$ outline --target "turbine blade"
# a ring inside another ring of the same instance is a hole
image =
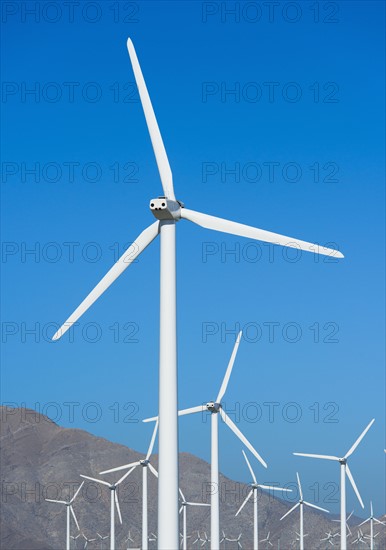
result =
[[[122,520],[121,512],[118,497],[116,489],[114,492],[114,498],[116,507],[118,514],[119,520],[121,524],[123,523]]]
[[[150,460],[149,459],[152,453],[155,441],[158,428],[158,424],[159,424],[158,420],[157,420],[154,428],[151,440],[146,457],[146,460]]]
[[[356,495],[360,503],[362,508],[364,508],[364,505],[358,489],[356,485],[353,477],[349,468],[348,464],[346,464],[346,468],[345,466],[347,477],[348,477]]]
[[[373,517],[373,505],[371,500],[370,502],[370,507],[371,517]]]
[[[181,489],[182,488],[179,488],[179,492],[183,501],[186,502],[185,496],[184,495]]]
[[[189,502],[186,502],[187,505],[192,506],[205,506],[210,507],[210,504],[206,503]]]
[[[287,516],[299,506],[300,506],[300,503],[299,502],[295,504],[289,511],[280,518],[280,521],[284,519]]]
[[[255,475],[248,459],[243,449],[242,452],[248,467],[251,474],[252,478],[254,482],[254,483],[258,483],[257,482]]]
[[[248,494],[247,496],[236,513],[235,516],[236,517],[241,511],[248,501],[252,495],[253,493],[253,488]]]
[[[159,222],[156,221],[139,235],[136,240],[122,255],[118,260],[102,279],[68,318],[53,336],[52,340],[57,340],[64,335],[67,331],[91,306],[131,264],[155,238],[159,232]]]
[[[79,487],[70,501],[70,505],[74,501],[79,493],[85,482],[83,481]]]
[[[80,529],[75,513],[72,506],[70,504],[70,510],[72,514],[74,520],[78,530],[79,531]]]
[[[369,518],[368,518],[359,524],[358,526],[362,526],[363,525],[372,519],[371,518],[370,516]],[[375,522],[375,517],[374,520]]]
[[[324,247],[297,239],[239,223],[220,218],[183,208],[181,211],[181,217],[205,228],[257,240],[299,249],[324,255],[330,255],[336,258],[344,258],[343,254],[339,251]]]
[[[86,479],[100,483],[105,485],[109,487],[110,487],[111,484],[105,481],[94,478],[89,476],[83,475],[81,474],[80,476]]]
[[[100,476],[101,475],[118,471],[131,468],[140,465],[140,463],[138,460],[137,462],[126,464],[119,467],[114,468],[104,471],[100,472]]]
[[[327,455],[311,454],[295,452],[293,454],[297,456],[300,456],[314,458],[322,459],[339,461],[339,458],[334,456]]]
[[[137,466],[134,466],[126,472],[115,484],[117,486],[123,482],[133,471],[136,467]]]
[[[148,466],[150,470],[156,478],[158,478],[158,474],[157,470],[153,467],[151,463],[149,463]]]
[[[180,515],[183,510],[183,506],[181,506],[179,510],[179,513]]]
[[[67,504],[67,502],[65,501],[57,500],[49,499],[45,499],[46,501],[51,502],[63,504]]]
[[[357,447],[363,438],[371,427],[375,420],[376,419],[372,419],[368,425],[358,438],[350,449],[346,454],[344,457],[345,459],[349,457],[354,451]]]
[[[130,57],[141,101],[156,160],[165,196],[170,199],[175,200],[172,174],[164,145],[149,95],[137,56],[132,41],[128,37],[127,44],[128,52]]]
[[[242,331],[240,331],[237,337],[231,356],[225,375],[216,400],[217,403],[221,403],[223,397],[224,397],[231,374],[236,356],[241,339]]]
[[[303,494],[300,480],[298,472],[296,472],[297,479],[299,488],[300,499],[303,500]]]
[[[243,434],[241,432],[221,407],[220,407],[219,411],[221,416],[223,420],[228,426],[236,435],[250,451],[260,462],[267,469],[267,465],[266,463]]]
[[[178,416],[181,416],[196,413],[200,412],[207,411],[207,409],[206,405],[202,405],[194,407],[186,409],[185,409],[178,411]]]
[[[283,488],[279,487],[275,487],[259,484],[258,483],[258,487],[263,489],[270,490],[283,491],[288,492],[292,492],[292,489]]]
[[[313,504],[306,501],[303,501],[305,505],[309,506],[316,509],[324,512],[329,513],[329,511],[328,510]]]

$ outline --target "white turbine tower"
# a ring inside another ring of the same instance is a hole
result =
[[[296,473],[299,491],[299,501],[285,514],[280,518],[280,521],[289,515],[294,510],[299,507],[300,511],[300,525],[299,542],[300,550],[304,550],[304,540],[303,513],[304,512],[303,507],[305,505],[318,510],[329,513],[329,511],[323,508],[310,503],[304,500],[303,495],[300,479],[298,473]]]
[[[182,546],[183,550],[187,550],[187,538],[189,538],[187,535],[187,506],[202,506],[207,507],[211,504],[197,502],[193,502],[187,501],[180,487],[179,491],[181,498],[181,506],[179,512],[180,514],[183,513],[183,525],[182,542]]]
[[[147,472],[149,468],[153,475],[158,478],[158,473],[150,462],[150,457],[152,453],[158,428],[158,420],[155,425],[149,447],[145,459],[111,469],[100,472],[101,475],[126,469],[133,469],[138,466],[142,466],[142,550],[148,550],[148,495],[147,487],[148,485]]]
[[[45,499],[46,501],[55,503],[64,504],[66,507],[66,550],[70,550],[70,512],[72,515],[79,532],[79,525],[72,505],[79,493],[84,483],[83,481],[78,488],[74,495],[71,499],[67,501],[50,499]]]
[[[241,340],[242,332],[240,331],[237,337],[227,369],[221,386],[219,392],[215,401],[211,401],[206,404],[182,410],[177,413],[180,416],[207,411],[211,412],[211,504],[211,529],[210,534],[211,550],[218,550],[220,538],[219,515],[219,466],[218,443],[218,414],[221,416],[224,422],[237,436],[242,442],[261,463],[265,468],[267,465],[251,444],[229,417],[222,407],[222,401],[227,388],[233,367],[238,348]],[[145,419],[144,422],[156,421],[158,417]]]
[[[274,490],[279,491],[291,492],[291,489],[287,489],[278,487],[274,487],[260,484],[257,483],[256,477],[247,457],[243,449],[242,452],[252,477],[253,481],[251,485],[252,488],[245,499],[235,515],[236,516],[238,515],[251,497],[253,496],[254,510],[254,539],[253,550],[258,550],[258,489]]]
[[[374,533],[374,522],[381,525],[385,525],[385,523],[381,521],[374,517],[372,501],[370,501],[370,514],[369,518],[368,518],[358,525],[360,527],[370,521],[370,535],[366,537],[366,534],[365,537],[370,539],[370,550],[374,550],[374,538],[379,534],[378,532],[375,536]]]
[[[335,461],[340,464],[340,483],[341,491],[340,522],[341,550],[346,550],[347,546],[346,525],[346,474],[363,509],[364,505],[357,487],[348,465],[347,460],[353,453],[376,419],[372,419],[371,421],[352,446],[344,456],[340,458],[335,456],[314,454],[298,453],[293,453],[294,455]]]
[[[129,249],[120,258],[53,336],[53,340],[60,338],[88,309],[159,234],[161,239],[160,270],[160,337],[159,360],[159,410],[160,424],[159,447],[159,504],[158,508],[159,548],[163,550],[175,550],[178,546],[178,437],[177,414],[177,363],[176,340],[176,265],[175,232],[176,223],[183,218],[205,228],[248,238],[340,258],[344,256],[340,252],[296,239],[184,208],[183,203],[175,198],[172,173],[158,125],[145,82],[132,41],[128,39],[127,46],[159,171],[163,189],[163,196],[150,200],[150,210],[158,220],[144,230]]]
[[[118,517],[121,524],[122,524],[122,518],[119,503],[117,492],[117,488],[128,476],[135,468],[131,468],[117,482],[112,484],[105,481],[81,474],[81,477],[95,482],[106,486],[111,490],[110,499],[110,550],[115,550],[115,508],[117,509]]]

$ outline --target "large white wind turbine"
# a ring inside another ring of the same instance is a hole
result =
[[[295,452],[294,455],[315,458],[335,461],[340,464],[340,494],[341,492],[340,521],[341,550],[346,550],[347,546],[346,527],[346,474],[363,509],[364,505],[357,487],[348,465],[347,460],[355,450],[376,419],[372,419],[371,421],[358,438],[349,450],[343,457],[339,457],[327,455],[311,454],[301,453]]]
[[[147,485],[148,481],[147,476],[147,470],[150,469],[154,476],[158,478],[158,473],[150,462],[150,457],[152,453],[158,428],[158,420],[155,425],[149,447],[145,459],[111,469],[100,472],[101,475],[126,469],[134,469],[138,466],[142,466],[142,550],[148,550],[148,496]]]
[[[289,492],[293,491],[291,489],[269,486],[257,483],[256,477],[249,461],[243,449],[242,452],[252,477],[253,481],[251,485],[252,489],[251,490],[236,513],[235,516],[239,514],[246,504],[253,495],[254,511],[254,539],[253,550],[258,550],[258,489],[272,490]]]
[[[300,511],[300,525],[299,540],[299,544],[300,550],[304,550],[304,540],[303,515],[303,506],[305,505],[321,511],[329,513],[329,511],[323,508],[310,503],[304,500],[303,495],[300,479],[298,473],[296,473],[299,491],[299,501],[286,513],[280,518],[280,522],[282,520],[298,507],[299,507]]]
[[[183,525],[182,542],[182,546],[183,550],[187,549],[187,507],[190,506],[211,506],[207,503],[195,502],[187,501],[180,487],[179,491],[181,498],[181,505],[179,513],[183,513]]]
[[[210,538],[212,550],[218,550],[220,537],[219,518],[219,468],[218,445],[218,413],[229,428],[233,431],[242,442],[261,463],[264,467],[268,467],[266,463],[226,413],[222,406],[222,401],[226,392],[236,356],[241,339],[242,334],[241,330],[237,337],[227,369],[218,394],[216,399],[205,404],[190,408],[178,411],[178,415],[180,416],[207,411],[211,413],[211,504],[211,527]],[[146,419],[143,422],[148,422],[157,420],[157,416],[152,418]]]
[[[360,527],[370,521],[370,535],[365,537],[370,539],[370,550],[374,550],[374,538],[379,534],[378,532],[375,536],[374,533],[374,522],[381,525],[385,525],[385,523],[381,521],[374,517],[372,501],[370,501],[370,514],[369,518],[368,518],[358,525]]]
[[[157,220],[140,234],[130,248],[126,251],[53,336],[54,341],[60,338],[88,309],[159,234],[161,239],[160,268],[160,336],[159,359],[159,416],[160,420],[159,449],[159,505],[158,509],[159,547],[163,550],[175,550],[178,546],[178,437],[177,414],[177,365],[176,342],[176,265],[175,232],[176,221],[185,219],[205,228],[251,239],[272,243],[339,258],[344,257],[340,252],[297,239],[187,209],[175,196],[171,169],[155,115],[144,79],[132,41],[128,39],[127,46],[159,171],[163,189],[163,196],[150,200],[150,209]]]
[[[115,507],[116,507],[120,523],[122,524],[122,518],[119,503],[117,492],[117,488],[130,474],[135,468],[131,468],[115,483],[112,484],[105,481],[81,474],[81,477],[95,482],[106,486],[111,490],[110,499],[110,550],[115,550]]]
[[[79,493],[84,483],[83,481],[78,488],[74,495],[70,500],[66,501],[50,499],[45,499],[46,501],[55,503],[64,504],[66,507],[66,550],[70,550],[70,512],[72,515],[79,532],[79,525],[72,505]]]

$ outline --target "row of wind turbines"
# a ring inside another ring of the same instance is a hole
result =
[[[343,259],[342,252],[301,240],[187,209],[182,202],[175,197],[172,172],[147,88],[133,43],[129,37],[127,46],[159,171],[164,195],[150,200],[150,210],[157,220],[143,231],[53,336],[53,340],[57,340],[68,330],[159,235],[160,239],[160,325],[159,352],[159,407],[154,434],[158,425],[159,433],[158,510],[158,549],[163,550],[176,550],[179,546],[179,499],[181,495],[178,485],[178,416],[208,410],[211,414],[212,441],[211,458],[211,481],[218,480],[218,415],[262,465],[267,466],[265,462],[225,412],[221,405],[240,340],[240,334],[237,341],[222,385],[215,401],[178,412],[177,399],[176,268],[176,224],[181,220],[187,220],[207,229]],[[148,468],[155,475],[148,458],[138,464],[131,464],[105,471],[105,473],[125,469],[129,470],[114,485],[91,478],[109,487],[111,491],[111,517],[115,517],[114,506],[120,516],[116,489],[139,464],[143,467],[143,490],[146,494]],[[342,458],[328,457],[341,463],[342,496],[341,503],[341,545],[345,549],[345,479],[347,475],[359,497],[355,484],[345,462],[359,442]],[[218,496],[211,497],[211,550],[218,550],[220,541]],[[74,516],[72,504],[66,502],[68,519],[71,512]],[[296,504],[302,512],[304,502]],[[110,532],[114,531],[113,519]],[[147,542],[142,540],[143,549]],[[257,545],[257,537],[253,538]]]
[[[110,549],[115,550],[115,509],[122,525],[122,520],[117,489],[137,467],[142,466],[142,550],[148,550],[148,469],[158,479],[158,472],[150,462],[157,434],[159,423],[159,417],[151,417],[143,421],[155,423],[148,450],[144,459],[101,471],[100,475],[126,471],[117,481],[110,483],[103,479],[81,474],[81,478],[106,486],[110,491]],[[268,465],[223,409],[222,403],[226,393],[242,336],[241,331],[237,338],[223,379],[216,399],[207,403],[178,411],[179,416],[198,413],[209,413],[211,417],[211,487],[219,487],[219,429],[218,422],[219,416],[265,469]],[[347,462],[373,424],[373,418],[343,457],[302,453],[295,452],[294,455],[298,456],[337,461],[340,465],[341,479],[341,508],[340,531],[341,549],[345,550],[347,545],[346,492],[346,475],[349,480],[363,509],[365,507]],[[210,518],[211,522],[210,539],[204,539],[203,543],[210,542],[211,550],[219,550],[221,542],[220,537],[219,491],[212,491],[210,503],[194,502],[188,501],[179,487],[180,506],[178,514],[182,514],[182,534],[181,545],[183,550],[187,550],[187,510],[189,506],[210,506]],[[253,549],[257,550],[259,542],[258,489],[270,491],[290,492],[290,489],[258,483],[256,476],[246,453],[242,450],[243,456],[251,476],[251,489],[235,515],[237,516],[241,513],[248,501],[252,500],[254,513],[253,522]],[[298,502],[279,519],[283,520],[299,507],[299,529],[298,538],[300,550],[304,550],[304,505],[322,512],[329,513],[328,510],[304,500],[300,476],[296,472],[299,498]],[[69,532],[70,512],[79,528],[72,505],[82,486],[84,481],[70,501],[51,501],[67,505],[67,533],[66,544],[69,549]],[[371,504],[371,548],[374,541],[373,526],[374,518]],[[326,534],[331,545],[333,539]],[[267,544],[271,542],[268,535]]]

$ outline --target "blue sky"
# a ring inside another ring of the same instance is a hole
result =
[[[48,339],[110,267],[116,257],[153,220],[147,203],[162,191],[126,48],[127,36],[133,39],[154,106],[173,172],[176,195],[190,208],[322,244],[335,243],[346,256],[341,262],[325,261],[309,253],[297,258],[291,252],[212,232],[184,222],[177,224],[179,404],[186,408],[216,397],[239,326],[245,331],[225,400],[227,409],[269,464],[267,472],[255,465],[261,481],[291,482],[299,470],[307,497],[337,513],[337,495],[330,496],[339,480],[337,467],[291,456],[293,451],[344,454],[373,416],[376,422],[352,458],[351,468],[366,505],[373,498],[375,513],[385,513],[384,229],[384,6],[382,2],[334,2],[306,3],[279,4],[272,13],[259,2],[235,15],[213,2],[107,2],[85,3],[71,14],[64,3],[36,3],[37,14],[25,13],[26,3],[3,3],[2,64],[2,142],[3,326],[2,401],[39,409],[66,426],[78,427],[144,452],[152,430],[138,421],[157,412],[158,367],[159,243],[155,242],[88,312],[70,337],[53,344]],[[209,460],[209,423],[196,416],[180,422],[180,449]],[[239,445],[225,427],[221,429],[220,471],[234,479],[249,481]],[[361,510],[349,488],[348,509]]]

